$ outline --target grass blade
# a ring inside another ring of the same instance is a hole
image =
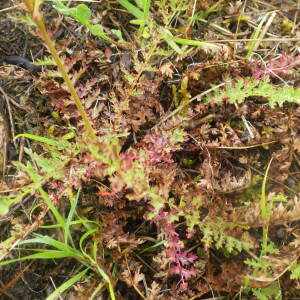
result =
[[[157,247],[161,247],[160,246],[165,244],[166,242],[167,241],[163,240],[159,242],[154,244],[154,245],[151,246],[141,250],[142,251],[137,252],[140,254],[147,252],[149,252],[154,251]]]
[[[151,0],[144,0],[143,7],[143,20],[147,20],[147,19],[149,15],[150,8],[151,2]]]
[[[92,229],[88,231],[81,236],[80,241],[79,243],[81,252],[86,256],[90,258],[90,257],[84,250],[82,246],[84,240],[90,235],[91,235],[99,229],[93,228],[95,229]]]
[[[70,226],[77,225],[81,224],[84,225],[84,223],[92,223],[96,225],[97,225],[99,224],[95,221],[89,220],[85,220],[81,219],[81,220],[72,221],[70,224]],[[52,225],[43,225],[38,228],[42,228],[47,229],[56,228],[61,228],[63,227],[59,224],[54,224]]]
[[[23,133],[25,134],[17,134],[19,135],[15,136],[15,139],[21,137],[25,137],[35,141],[43,143],[52,146],[56,146],[54,147],[65,149],[69,144],[67,141],[63,140],[59,141],[43,137],[31,134]]]
[[[117,0],[118,3],[122,6],[129,12],[138,19],[143,19],[144,15],[144,13],[138,8],[129,2],[130,1],[124,0]]]
[[[30,239],[25,240],[20,242],[19,245],[35,243],[44,244],[51,246],[66,253],[68,253],[69,256],[82,256],[80,252],[66,244],[58,241],[48,236],[38,236],[38,237]]]
[[[45,299],[47,300],[52,300],[56,299],[57,296],[69,288],[73,285],[84,276],[89,269],[90,268],[88,268],[77,274],[76,275],[65,282],[60,286],[51,294]]]
[[[21,261],[25,260],[34,259],[50,259],[61,258],[70,257],[69,253],[63,252],[65,251],[50,250],[49,251],[43,252],[38,253],[23,257],[15,259],[8,260],[1,262],[0,261],[0,266],[2,266],[7,265],[12,263]]]
[[[263,180],[261,194],[261,204],[260,202],[261,210],[261,216],[263,221],[267,222],[268,220],[268,216],[266,198],[266,188],[267,178],[269,171],[273,159],[272,157],[268,164]],[[262,243],[262,247],[261,256],[265,255],[266,253],[268,234],[268,227],[267,225],[263,225],[262,230],[263,230]]]
[[[274,12],[268,12],[262,19],[258,26],[256,30],[251,37],[251,39],[258,39],[259,36],[262,30],[262,27],[265,22],[269,16],[270,14],[274,14]],[[245,58],[247,59],[251,58],[252,54],[255,50],[256,47],[257,49],[259,42],[260,44],[260,40],[256,40],[258,41],[253,41],[248,43],[247,48],[249,49],[247,53]]]
[[[65,228],[65,221],[57,209],[49,198],[48,194],[41,188],[43,187],[39,187],[38,190],[40,193],[45,202],[48,206],[55,217],[57,222],[64,228]]]
[[[172,37],[171,39],[175,42],[179,44],[187,45],[192,46],[197,46],[207,48],[216,49],[218,49],[221,48],[217,45],[212,43],[208,43],[195,40],[191,40],[182,38]]]
[[[70,190],[68,194],[70,199],[71,205],[71,206],[64,229],[64,240],[66,245],[68,242],[68,237],[72,243],[72,238],[70,232],[71,221],[72,221],[77,205],[80,191],[79,189],[76,196],[74,199],[71,189]]]

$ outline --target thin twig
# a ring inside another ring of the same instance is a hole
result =
[[[276,12],[273,12],[270,17],[265,26],[261,32],[260,37],[259,35],[258,40],[257,42],[252,50],[252,53],[256,51],[258,49],[259,45],[263,40],[263,39],[272,23],[274,18],[275,18],[276,14]]]
[[[0,86],[0,91],[3,95],[5,99],[8,112],[9,116],[9,119],[11,127],[11,132],[13,140],[14,145],[16,150],[17,150],[17,147],[18,149],[15,139],[14,141],[15,133],[15,128],[13,120],[12,112],[10,104],[9,98],[2,88]]]
[[[247,4],[247,0],[245,0],[242,8],[240,13],[239,14],[238,20],[235,33],[234,32],[234,37],[236,40],[238,32],[240,28],[240,26],[241,18],[240,18],[243,13],[244,15],[245,8]],[[236,53],[238,45],[235,45],[234,48],[234,53]]]
[[[134,281],[131,275],[131,271],[128,264],[127,255],[125,255],[125,260],[128,272],[128,273],[130,276],[130,280],[132,284],[132,285],[137,293],[141,296],[142,299],[143,297],[143,300],[147,300],[146,298],[136,285],[134,282]]]
[[[246,119],[244,115],[241,116],[241,117],[245,127],[246,127],[247,130],[251,139],[254,139],[255,137],[255,136],[252,131],[249,125],[247,120]],[[234,103],[237,110],[239,109],[239,107],[237,103],[236,102]]]
[[[275,38],[259,39],[254,39],[248,38],[250,39],[232,39],[214,40],[207,40],[202,42],[205,43],[221,43],[230,42],[234,43],[245,42],[257,41],[266,42],[285,42],[300,41],[300,38]]]
[[[293,27],[291,33],[294,34],[296,27],[297,20],[298,16],[298,12],[300,8],[300,0],[298,0],[297,3],[297,8],[295,14],[293,23]]]
[[[11,10],[20,6],[18,5],[20,4],[16,5],[2,9],[1,8],[0,13],[6,11]]]

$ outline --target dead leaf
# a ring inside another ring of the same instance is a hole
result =
[[[161,74],[166,76],[172,78],[173,76],[174,71],[172,69],[172,65],[171,63],[167,63],[165,64],[160,67]]]
[[[151,288],[148,288],[147,292],[148,298],[150,300],[154,300],[159,299],[163,296],[159,294],[161,290],[161,288],[159,284],[155,281],[153,281],[151,285]]]

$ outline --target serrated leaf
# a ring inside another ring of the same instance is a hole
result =
[[[43,66],[49,66],[56,65],[55,61],[50,57],[45,57],[45,58],[38,60],[34,61],[33,63],[34,65]]]
[[[290,277],[292,279],[299,279],[300,277],[300,265],[296,264],[296,265],[292,267]]]
[[[206,98],[207,103],[208,102],[212,101],[217,104],[221,104],[226,102],[233,103],[243,103],[247,97],[261,97],[267,100],[270,107],[273,108],[277,105],[282,106],[286,102],[300,104],[300,89],[295,89],[291,86],[286,86],[277,88],[268,82],[270,78],[266,77],[261,81],[248,78],[244,78],[234,82],[230,82],[226,84],[223,90],[219,90],[213,93],[213,95]]]
[[[91,17],[91,11],[88,6],[84,5],[86,4],[81,4],[76,7],[72,8],[69,8],[62,3],[62,1],[58,0],[50,0],[54,3],[53,7],[59,11],[59,12],[64,14],[69,15],[86,27],[86,28],[90,30],[92,34],[102,38],[103,39],[109,42],[114,43],[114,41],[105,34],[101,25],[99,24],[93,24],[89,23],[89,21]]]

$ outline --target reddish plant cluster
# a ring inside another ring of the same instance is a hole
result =
[[[60,205],[60,199],[64,196],[66,192],[66,188],[64,184],[60,181],[56,180],[49,183],[49,189],[50,187],[49,195],[50,199],[53,203],[55,206],[59,207]]]
[[[121,192],[126,192],[127,199],[137,201],[146,200],[149,204],[148,208],[150,212],[154,211],[154,217],[151,219],[158,224],[159,228],[163,229],[167,238],[168,249],[166,252],[169,264],[171,265],[170,270],[170,274],[179,275],[180,279],[180,288],[184,291],[187,287],[189,279],[197,274],[196,269],[189,267],[197,258],[197,256],[184,250],[185,247],[178,234],[171,220],[175,212],[169,213],[165,211],[167,198],[160,209],[158,214],[153,207],[156,207],[155,198],[151,198],[151,194],[152,188],[155,188],[155,183],[150,183],[155,168],[160,166],[173,164],[172,151],[176,151],[180,146],[176,145],[176,137],[160,133],[146,135],[138,145],[140,150],[133,149],[131,148],[124,152],[119,154],[119,169],[115,172],[114,176],[110,178],[111,184],[110,183],[111,192],[102,191],[98,192],[99,197],[112,196]],[[158,187],[157,194],[160,194],[162,190],[167,190],[164,194],[163,198],[168,197],[169,189],[168,191],[169,184],[166,178],[164,182],[160,182]]]
[[[147,160],[148,164],[154,164],[160,162],[171,163],[173,162],[172,158],[172,154],[167,149],[172,150],[172,146],[170,149],[170,137],[166,135],[156,133],[154,134],[148,135],[144,138],[143,142],[146,144],[143,148],[148,155]]]
[[[296,66],[300,64],[300,55],[296,57],[293,57],[289,55],[285,54],[281,54],[279,58],[277,59],[271,60],[267,63],[265,65],[256,63],[255,62],[252,68],[252,74],[255,79],[260,80],[267,76],[275,76],[279,74],[284,73],[292,69]]]
[[[180,288],[184,291],[188,285],[187,281],[192,277],[197,275],[197,271],[194,267],[188,267],[195,262],[198,257],[195,255],[184,250],[185,247],[179,237],[179,234],[175,230],[174,226],[169,220],[169,216],[167,212],[161,212],[158,216],[154,217],[155,221],[159,222],[161,226],[165,231],[166,233],[168,249],[166,251],[167,256],[170,264],[171,264],[170,273],[175,275],[179,275],[180,279]]]

